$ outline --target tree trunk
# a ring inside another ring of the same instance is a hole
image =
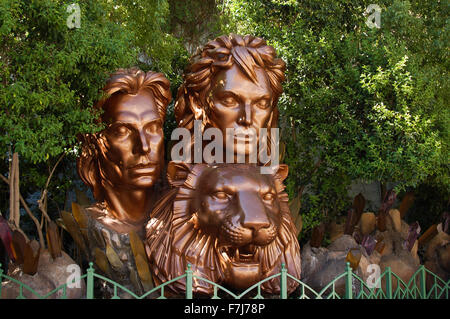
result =
[[[18,152],[13,152],[12,159],[10,167],[9,178],[10,202],[10,211],[9,222],[19,229],[20,219],[20,213],[19,180],[19,161]]]

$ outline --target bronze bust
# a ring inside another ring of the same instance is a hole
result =
[[[270,141],[271,128],[276,128],[278,120],[278,99],[282,92],[282,83],[285,78],[285,64],[283,60],[277,57],[274,48],[270,46],[261,38],[249,35],[241,36],[232,34],[228,36],[221,36],[209,42],[194,56],[184,75],[184,82],[178,91],[175,107],[175,116],[179,127],[187,128],[192,132],[194,128],[194,120],[201,121],[201,132],[210,127],[218,128],[222,133],[224,149],[230,153],[245,152],[245,163],[249,162],[248,157],[250,152],[256,152],[253,141],[258,139],[262,128],[267,129],[268,139]],[[234,139],[234,144],[238,143],[238,138],[246,147],[240,150],[231,143],[226,142],[226,129],[234,129],[237,133]]]
[[[99,120],[107,126],[100,133],[82,135],[82,153],[77,162],[78,173],[85,184],[91,188],[98,203],[85,209],[93,218],[108,226],[119,233],[125,233],[140,228],[147,219],[155,199],[152,193],[152,189],[159,178],[164,161],[164,145],[163,126],[167,105],[171,101],[170,84],[162,73],[144,72],[135,68],[130,69],[121,69],[112,74],[103,90],[106,96],[94,106],[104,111]]]
[[[288,205],[288,197],[284,190],[283,180],[287,177],[288,170],[286,165],[282,165],[272,174],[261,174],[259,166],[246,164],[188,164],[180,162],[170,162],[168,168],[168,181],[175,188],[165,197],[171,205],[156,205],[146,226],[146,251],[152,266],[153,278],[158,285],[185,273],[188,263],[192,265],[193,274],[217,283],[239,290],[248,288],[255,283],[280,272],[282,263],[284,262],[290,275],[299,278],[301,269],[299,244],[296,235],[296,228],[292,221]],[[263,282],[261,286],[263,292],[271,294],[280,294],[279,277]],[[211,295],[214,287],[205,281],[194,279],[193,292]],[[185,290],[185,282],[183,278],[165,287],[174,294],[182,294]],[[288,279],[288,291],[292,292],[298,285],[295,281]]]

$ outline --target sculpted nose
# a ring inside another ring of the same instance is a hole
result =
[[[261,229],[270,227],[270,222],[266,213],[265,206],[262,204],[258,194],[247,194],[239,196],[240,202],[242,221],[242,226],[246,228],[251,229],[255,233]]]
[[[238,124],[245,126],[249,126],[252,124],[252,120],[251,107],[250,103],[245,103],[245,104],[240,115],[239,116],[238,120]]]
[[[144,154],[148,153],[150,149],[149,142],[148,142],[146,134],[142,131],[140,131],[139,134],[137,144],[138,144],[137,147],[138,153],[144,153]]]
[[[268,228],[270,225],[268,221],[254,221],[248,220],[243,223],[243,227],[253,230],[254,233],[258,232],[259,230],[264,228]]]

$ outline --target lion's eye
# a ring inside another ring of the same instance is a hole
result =
[[[263,196],[263,200],[268,201],[273,201],[274,197],[274,194],[272,193],[267,193]]]
[[[217,198],[215,199],[223,200],[227,200],[229,199],[229,195],[226,193],[222,191],[218,191],[213,194],[213,197]]]

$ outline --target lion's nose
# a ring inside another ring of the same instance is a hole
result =
[[[244,221],[243,226],[246,228],[253,230],[253,232],[254,234],[258,232],[260,229],[267,228],[271,225],[270,224],[268,221]]]

